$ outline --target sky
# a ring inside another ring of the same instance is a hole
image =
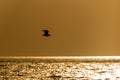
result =
[[[119,56],[120,54],[120,4],[120,0],[0,0],[0,56]],[[49,34],[52,36],[46,37],[42,35],[44,34],[42,30],[49,30]]]

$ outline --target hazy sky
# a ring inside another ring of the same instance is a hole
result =
[[[0,55],[3,56],[8,56],[6,55],[13,56],[64,56],[90,56],[97,55],[101,56],[116,55],[120,55],[120,0],[0,0]],[[40,31],[44,29],[48,29],[50,31],[51,37],[44,37],[42,31]]]

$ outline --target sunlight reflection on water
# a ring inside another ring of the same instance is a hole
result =
[[[117,62],[85,62],[79,62],[81,61],[75,62],[77,61],[69,62],[70,61],[66,62],[48,62],[32,61],[18,61],[14,60],[16,61],[1,61],[0,64],[0,80],[120,80],[120,65],[119,61]]]

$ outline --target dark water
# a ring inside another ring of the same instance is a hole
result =
[[[20,61],[15,60],[11,61],[1,61],[0,64],[0,80],[120,80],[120,63],[118,62],[63,62],[41,62],[37,61],[37,62],[33,60],[34,61]]]

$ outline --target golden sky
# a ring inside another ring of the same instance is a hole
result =
[[[120,55],[120,0],[0,0],[0,55],[3,56],[94,56],[115,56]],[[45,37],[44,38],[42,30],[46,29],[50,31],[51,36],[49,37]]]

